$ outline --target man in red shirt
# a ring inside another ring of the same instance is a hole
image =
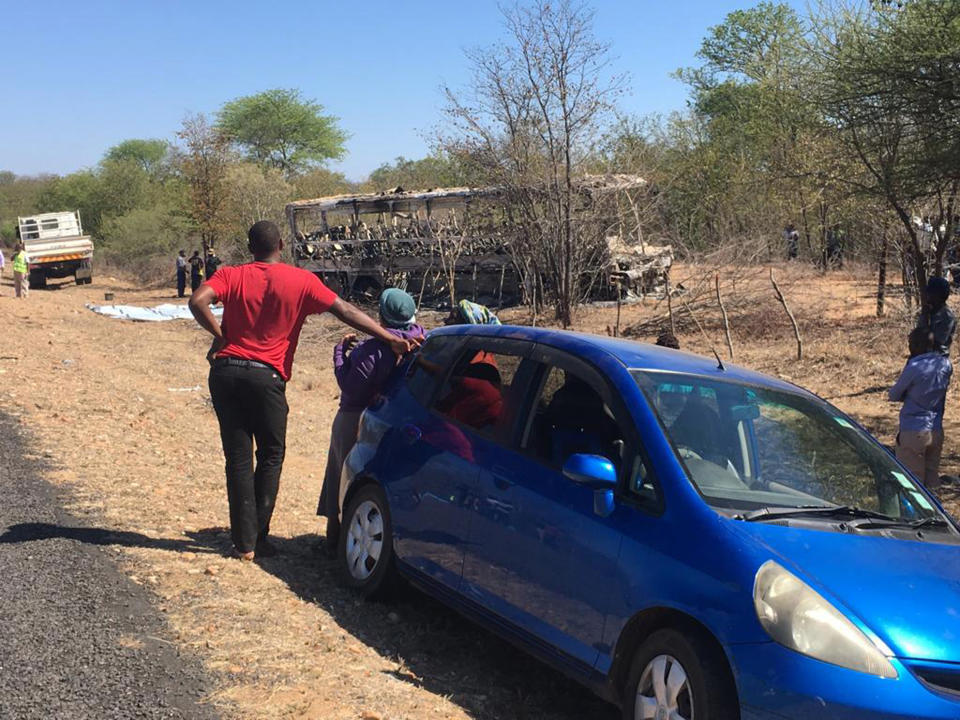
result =
[[[209,378],[210,395],[218,418],[225,457],[232,540],[235,554],[247,560],[276,553],[267,539],[283,462],[288,409],[285,394],[299,337],[306,316],[328,311],[349,326],[383,340],[399,356],[413,349],[417,343],[394,336],[353,305],[342,300],[310,272],[280,262],[283,242],[276,224],[262,220],[251,227],[247,236],[254,261],[240,266],[222,267],[193,293],[188,304],[195,318],[214,338],[208,357],[212,367]],[[223,302],[223,321],[219,324],[210,309],[210,303]],[[253,440],[256,439],[256,467],[253,463]]]

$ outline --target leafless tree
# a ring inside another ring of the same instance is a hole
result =
[[[503,11],[509,42],[467,53],[473,68],[472,84],[462,93],[446,87],[447,113],[453,132],[444,144],[470,153],[490,180],[504,188],[507,200],[514,208],[515,230],[520,241],[513,245],[520,268],[536,268],[551,296],[558,320],[569,326],[573,308],[583,297],[584,287],[599,258],[597,230],[575,178],[585,172],[590,153],[625,84],[625,77],[610,73],[609,45],[596,40],[593,33],[593,11],[569,0],[537,0],[529,6],[516,5]]]
[[[229,141],[212,126],[204,115],[198,114],[186,116],[177,135],[184,147],[178,148],[177,155],[182,174],[187,181],[190,192],[190,213],[199,233],[205,251],[217,243],[224,229],[223,211],[226,195],[224,184],[230,159]]]

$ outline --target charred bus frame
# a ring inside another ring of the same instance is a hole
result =
[[[313,272],[344,296],[373,296],[386,286],[403,287],[426,303],[442,306],[450,302],[449,283],[453,279],[458,297],[469,297],[494,306],[519,301],[518,277],[509,250],[510,239],[497,229],[496,202],[502,194],[495,188],[451,188],[409,193],[399,189],[378,194],[340,195],[288,203],[285,210],[293,240],[293,255],[296,265]]]

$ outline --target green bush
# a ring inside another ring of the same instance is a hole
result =
[[[136,208],[119,217],[107,218],[102,222],[102,238],[98,244],[97,253],[102,260],[113,266],[131,273],[146,281],[163,282],[174,276],[174,257],[179,249],[187,249],[191,244],[191,227],[189,221],[171,207],[159,206],[147,208]]]

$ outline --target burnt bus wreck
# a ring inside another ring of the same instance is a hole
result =
[[[453,188],[410,193],[399,189],[382,194],[345,195],[293,202],[285,206],[293,241],[294,263],[320,276],[330,287],[346,297],[375,298],[383,287],[402,287],[429,306],[449,303],[449,287],[452,280],[458,296],[493,305],[514,304],[520,301],[518,278],[510,253],[509,241],[496,221],[496,189]]]
[[[505,193],[497,188],[449,188],[410,193],[400,188],[378,194],[340,195],[289,203],[286,207],[295,264],[318,275],[341,296],[373,300],[384,287],[400,287],[411,293],[424,306],[440,308],[449,307],[451,295],[498,307],[528,301],[516,260],[522,248],[504,207]],[[673,257],[669,247],[657,247],[655,257],[647,255],[644,244],[630,244],[616,235],[605,238],[605,260],[597,267],[604,279],[593,286],[594,299],[640,296],[657,291]],[[617,223],[604,222],[605,227],[620,227]]]

